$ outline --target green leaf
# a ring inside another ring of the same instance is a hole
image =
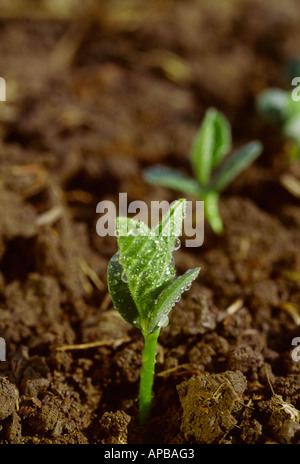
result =
[[[147,329],[149,333],[153,332],[159,327],[166,325],[168,321],[168,316],[170,312],[175,305],[179,300],[183,292],[189,290],[192,283],[197,277],[201,269],[199,268],[189,270],[181,276],[176,278],[169,283],[161,293],[158,298],[154,307],[149,316],[149,321]]]
[[[257,141],[253,141],[245,145],[237,150],[228,158],[222,163],[217,171],[216,171],[214,179],[210,185],[210,190],[217,192],[224,190],[239,174],[244,170],[261,154],[263,147],[261,143]]]
[[[192,195],[198,197],[202,195],[203,191],[200,186],[198,182],[194,179],[184,175],[179,171],[175,169],[169,168],[162,166],[154,166],[156,167],[151,167],[144,170],[144,176],[147,182],[153,185],[157,185],[172,189],[183,193],[187,195]]]
[[[209,183],[212,169],[216,167],[224,157],[231,150],[231,129],[228,121],[223,114],[213,108],[207,110],[201,126],[195,137],[190,154],[190,158],[194,173],[201,186],[204,187]]]
[[[215,126],[215,141],[213,159],[213,167],[216,167],[226,155],[230,152],[231,148],[231,129],[230,124],[226,118],[220,112],[216,111],[215,114],[214,124]]]
[[[182,222],[185,214],[186,200],[178,200],[171,205],[170,209],[163,219],[161,223],[152,230],[142,223],[133,219],[121,217],[117,218],[117,224],[118,242],[120,254],[119,260],[124,270],[124,277],[128,284],[131,294],[139,313],[141,319],[145,319],[159,294],[165,286],[174,276],[175,270],[172,258],[176,239],[181,233]],[[122,234],[127,228],[127,235]]]
[[[186,210],[186,200],[181,199],[176,201],[172,203],[170,208],[168,212],[164,216],[159,224],[153,229],[153,233],[159,236],[163,236],[172,241],[169,244],[170,249],[171,253],[173,251],[175,239],[182,233],[182,226],[183,220],[185,216]]]
[[[118,311],[125,321],[134,326],[139,327],[139,314],[136,306],[129,289],[128,283],[126,283],[122,277],[124,272],[123,268],[119,261],[119,252],[117,252],[111,259],[109,263],[107,271],[107,275],[108,289],[114,306]]]
[[[213,162],[214,140],[215,133],[214,126],[215,110],[209,108],[205,115],[202,124],[193,141],[190,153],[190,158],[195,177],[197,178],[202,188],[205,187],[209,181]]]

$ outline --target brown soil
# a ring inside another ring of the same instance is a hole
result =
[[[7,83],[7,102],[0,102],[0,260],[0,336],[6,340],[7,361],[0,361],[0,443],[180,443],[300,443],[300,365],[291,356],[293,338],[299,336],[300,280],[300,202],[280,184],[280,176],[287,171],[300,178],[299,163],[287,163],[288,144],[254,112],[254,98],[261,89],[274,85],[285,87],[284,68],[287,60],[298,56],[300,35],[298,0],[269,2],[260,0],[168,1],[134,1],[83,2],[68,0],[53,9],[52,2],[4,2],[0,9],[0,40],[1,72]],[[216,238],[206,225],[204,246],[176,251],[176,266],[179,272],[201,265],[201,275],[171,313],[170,324],[161,331],[157,360],[152,417],[143,429],[137,423],[137,395],[143,343],[140,333],[124,322],[113,307],[106,288],[106,265],[116,249],[116,239],[96,235],[96,206],[102,199],[118,200],[118,192],[128,192],[128,200],[174,200],[178,195],[166,189],[150,187],[142,180],[142,168],[159,163],[189,169],[187,156],[190,144],[208,105],[223,111],[232,123],[235,145],[259,138],[264,144],[263,156],[234,182],[220,200],[225,229],[224,236]],[[96,343],[89,348],[67,346],[87,343]]]

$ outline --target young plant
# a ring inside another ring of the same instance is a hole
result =
[[[189,270],[181,276],[175,277],[173,251],[178,248],[178,238],[181,233],[182,223],[185,216],[186,200],[182,199],[174,202],[160,224],[151,230],[145,223],[128,218],[118,216],[116,232],[119,250],[110,260],[107,273],[108,287],[114,306],[128,323],[142,331],[145,343],[142,355],[143,362],[140,374],[139,403],[139,420],[142,425],[150,415],[157,343],[160,329],[168,324],[168,315],[174,306],[180,299],[183,292],[189,289],[193,281],[198,275],[200,268]]]
[[[218,202],[220,194],[233,180],[238,174],[249,166],[260,154],[262,150],[262,146],[260,142],[254,141],[240,148],[227,157],[231,149],[231,130],[230,125],[226,118],[219,112],[216,109],[212,108],[207,110],[202,124],[194,139],[189,156],[192,169],[194,174],[194,178],[190,178],[179,171],[175,169],[159,166],[147,168],[144,172],[145,179],[152,184],[167,187],[184,193],[188,195],[192,195],[204,201],[204,209],[205,215],[211,227],[216,234],[221,234],[223,231],[223,223],[219,211]]]
[[[300,160],[300,103],[299,98],[296,94],[297,88],[292,91],[287,91],[277,88],[268,88],[259,94],[256,100],[256,106],[258,111],[265,119],[278,128],[283,137],[291,141],[292,145],[289,155],[290,160]],[[293,91],[295,95],[293,100]]]

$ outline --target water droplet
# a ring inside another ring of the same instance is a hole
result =
[[[169,323],[169,319],[167,315],[164,315],[160,321],[158,322],[158,326],[160,327],[164,327],[168,325]]]
[[[119,261],[122,265],[123,264],[126,262],[127,259],[128,258],[122,255],[120,255],[119,257]]]
[[[123,282],[128,283],[128,277],[126,273],[124,272],[123,271],[121,278]]]
[[[192,285],[192,283],[188,283],[184,288],[184,292],[185,291],[191,290],[190,289]]]
[[[180,250],[181,244],[181,242],[179,238],[176,238],[174,248],[174,249],[176,252],[179,248]]]
[[[139,318],[137,318],[133,320],[132,323],[135,327],[139,327],[140,326],[139,322]]]

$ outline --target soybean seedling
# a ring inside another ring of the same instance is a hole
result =
[[[270,123],[279,130],[281,134],[285,139],[290,140],[292,144],[289,155],[291,161],[300,159],[300,105],[299,86],[297,87],[292,92],[277,88],[269,88],[261,92],[256,99],[256,107],[258,112]]]
[[[130,218],[118,217],[116,221],[117,226],[116,233],[119,250],[110,260],[107,273],[108,287],[114,306],[128,323],[140,329],[143,335],[145,343],[142,355],[143,362],[140,374],[139,403],[139,420],[142,425],[149,417],[151,408],[157,341],[161,328],[169,323],[168,316],[171,310],[180,299],[183,292],[189,289],[193,281],[198,275],[200,268],[189,270],[179,277],[175,277],[173,251],[178,248],[178,238],[181,232],[186,206],[186,200],[180,199],[173,203],[168,212],[157,226],[151,229],[145,224]]]
[[[192,195],[204,201],[204,209],[205,215],[211,227],[216,234],[221,234],[223,231],[223,223],[220,215],[218,203],[220,194],[233,180],[238,174],[249,166],[260,154],[262,150],[262,145],[259,141],[254,141],[243,146],[227,156],[231,149],[231,128],[229,122],[220,112],[213,108],[207,110],[201,126],[196,135],[191,148],[189,156],[190,162],[194,174],[194,178],[189,177],[177,170],[162,166],[158,166],[147,168],[144,172],[145,179],[152,184],[167,187],[184,193],[187,195]]]

